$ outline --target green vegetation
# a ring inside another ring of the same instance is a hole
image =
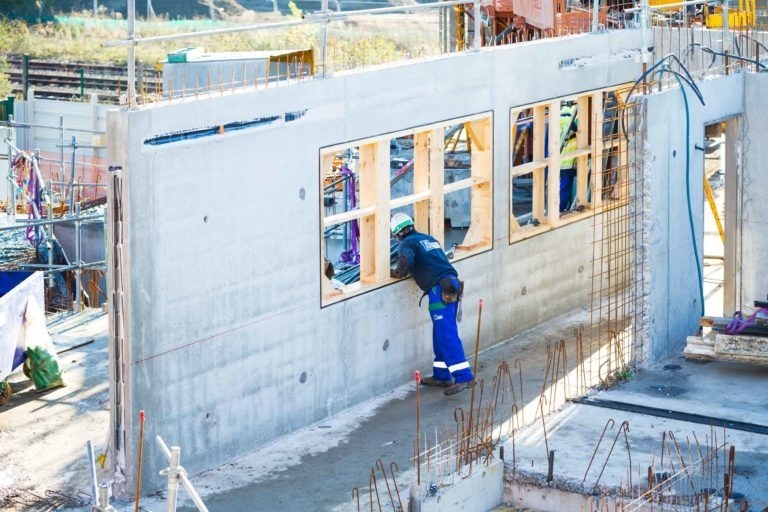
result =
[[[358,17],[329,24],[327,60],[332,70],[341,70],[364,65],[374,65],[399,60],[405,56],[424,56],[438,53],[438,12],[420,14],[400,14]],[[124,47],[103,47],[105,41],[125,39],[126,35],[126,21],[107,17],[94,18],[86,13],[73,17],[59,17],[57,21],[29,25],[25,22],[0,19],[0,47],[8,54],[28,54],[32,57],[70,61],[125,63],[126,51]],[[185,47],[204,47],[208,52],[301,49],[319,47],[320,23],[301,26],[168,41],[137,47],[137,59],[149,66],[162,61],[170,51]],[[301,16],[302,12],[293,5],[288,16],[271,13],[258,13],[248,12],[225,21],[193,20],[177,21],[157,20],[137,22],[137,32],[139,37],[204,30],[247,24],[278,21]]]

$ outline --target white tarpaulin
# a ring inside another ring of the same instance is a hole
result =
[[[30,297],[38,304],[44,304],[43,272],[0,272],[0,380],[4,379],[21,363],[26,348],[25,342],[24,316]]]

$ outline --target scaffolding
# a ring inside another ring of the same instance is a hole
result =
[[[98,190],[104,189],[106,194],[106,183],[79,181],[77,174],[78,164],[98,166],[98,163],[77,162],[77,150],[83,148],[95,149],[102,146],[78,143],[77,136],[72,135],[69,143],[64,143],[66,131],[85,132],[95,134],[99,131],[66,128],[64,118],[60,115],[59,126],[52,126],[13,122],[13,118],[0,124],[10,130],[3,142],[7,148],[7,176],[8,192],[5,210],[8,218],[0,228],[0,233],[26,229],[29,241],[38,253],[41,243],[45,249],[47,262],[19,263],[11,266],[21,270],[43,271],[46,276],[46,285],[51,299],[57,287],[56,276],[61,276],[66,290],[64,301],[47,301],[49,308],[79,312],[86,303],[91,307],[98,306],[98,296],[103,293],[98,283],[104,277],[105,265],[104,260],[84,262],[82,230],[94,226],[103,233],[104,213],[85,211],[106,202],[106,198],[100,198]],[[44,158],[39,150],[25,151],[16,145],[15,129],[30,129],[31,127],[59,131],[59,159]],[[61,246],[54,233],[54,226],[62,224],[73,225],[73,249],[66,264],[54,263],[54,244]],[[47,180],[41,164],[46,161],[55,163],[58,173],[49,168]],[[26,219],[19,219],[17,214],[26,212],[30,216]],[[90,283],[89,290],[85,289],[84,282]],[[85,194],[83,190],[93,190],[92,194]],[[71,154],[67,155],[64,149],[71,149]],[[34,238],[29,238],[30,232],[34,232]]]

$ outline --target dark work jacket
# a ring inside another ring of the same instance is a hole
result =
[[[458,276],[457,272],[448,260],[440,244],[431,236],[414,231],[401,240],[398,249],[398,259],[405,258],[407,262],[407,269],[421,289],[426,292],[438,283],[441,278],[450,275]]]

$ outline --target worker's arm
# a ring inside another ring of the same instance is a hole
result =
[[[398,253],[398,257],[395,268],[390,271],[391,277],[399,279],[406,277],[411,273],[415,259],[415,255],[412,249],[401,244]]]

